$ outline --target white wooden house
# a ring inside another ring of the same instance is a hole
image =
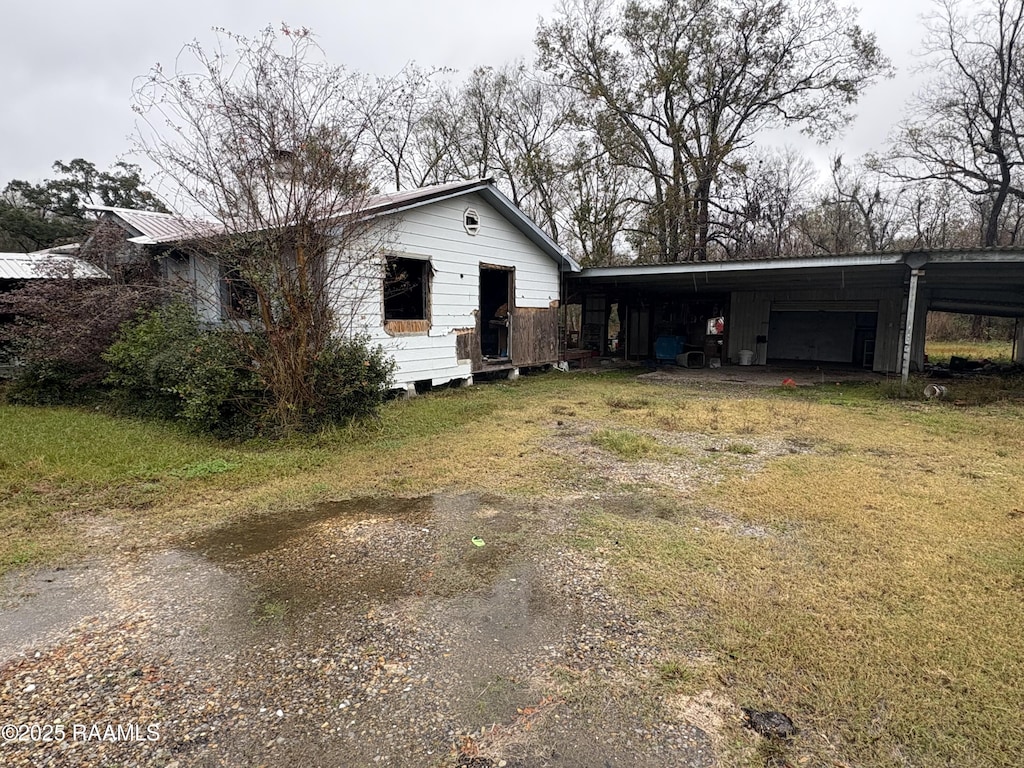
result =
[[[580,271],[579,265],[487,179],[452,183],[374,197],[362,209],[381,231],[379,256],[346,286],[341,286],[337,301],[347,305],[340,315],[350,331],[367,334],[372,342],[381,344],[397,362],[392,386],[409,390],[459,380],[471,384],[474,375],[496,371],[515,376],[520,368],[553,364],[559,359],[558,322],[562,273]],[[186,252],[173,255],[168,246],[187,237],[187,227],[176,228],[172,216],[96,206],[96,212],[126,229],[131,243],[163,251],[163,278],[190,285],[198,310],[206,321],[219,322],[229,310],[230,296],[215,260]],[[385,292],[386,285],[400,287]]]

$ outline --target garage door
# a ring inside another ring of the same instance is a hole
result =
[[[861,365],[871,361],[865,358],[871,354],[877,322],[877,312],[851,311],[836,311],[778,310],[773,308],[770,317],[768,339],[768,358],[773,360],[823,362]]]

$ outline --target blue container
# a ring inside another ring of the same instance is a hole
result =
[[[656,339],[655,346],[655,351],[656,359],[660,362],[668,362],[675,363],[677,356],[683,353],[685,346],[685,336],[660,336]]]

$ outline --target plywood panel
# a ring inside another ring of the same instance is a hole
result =
[[[556,362],[558,357],[557,335],[558,331],[558,310],[550,308],[542,309],[517,307],[512,314],[511,341],[511,356],[513,365],[527,367]]]

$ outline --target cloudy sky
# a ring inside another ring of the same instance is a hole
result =
[[[533,60],[533,39],[538,19],[554,17],[559,0],[521,0],[475,3],[457,0],[178,0],[157,3],[140,0],[5,0],[2,16],[5,32],[0,50],[0,96],[3,106],[0,128],[0,187],[16,177],[36,182],[50,175],[53,161],[84,157],[104,169],[127,152],[135,118],[129,106],[133,80],[158,62],[169,64],[187,40],[211,41],[215,25],[250,36],[269,23],[312,27],[331,62],[376,75],[392,75],[409,61],[467,72],[480,65],[497,65],[519,58]],[[861,8],[861,25],[877,34],[880,45],[899,67],[896,79],[879,84],[860,101],[858,118],[841,140],[828,147],[800,147],[820,160],[839,150],[852,157],[880,147],[915,86],[911,70],[922,32],[919,16],[930,8],[931,0],[846,0]]]

